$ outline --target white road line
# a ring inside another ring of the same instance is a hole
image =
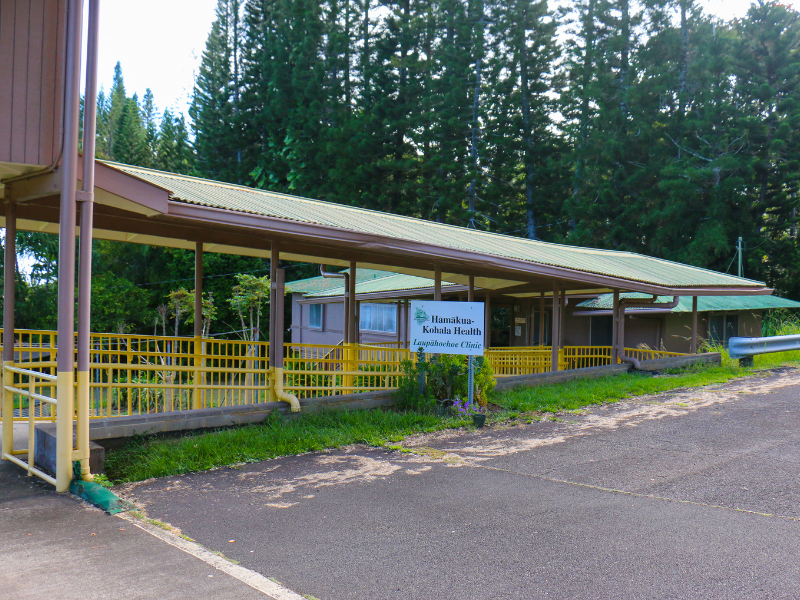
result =
[[[123,512],[116,515],[157,538],[197,558],[232,577],[261,592],[273,600],[305,600],[304,597],[257,573],[239,565],[234,564],[196,543],[184,539],[176,534],[139,520]]]

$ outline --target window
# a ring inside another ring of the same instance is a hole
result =
[[[323,325],[323,304],[311,304],[309,307],[310,312],[309,315],[309,324],[310,328],[318,329],[322,329]]]
[[[738,314],[730,314],[726,315],[714,315],[709,318],[709,341],[713,344],[723,344],[727,346],[729,339],[738,335]]]
[[[593,346],[611,346],[613,334],[613,316],[591,316],[590,333],[590,344]]]
[[[725,342],[726,346],[731,337],[735,337],[739,335],[738,330],[738,314],[730,314],[726,316]]]
[[[535,315],[533,318],[533,336],[530,345],[539,345],[540,319],[540,315],[538,306]],[[549,328],[551,321],[550,311],[545,311],[544,330],[544,345],[549,344]]]
[[[360,306],[360,329],[362,330],[392,333],[396,333],[396,325],[397,309],[395,304],[368,304],[362,303]]]

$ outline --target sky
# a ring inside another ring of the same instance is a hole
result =
[[[157,108],[162,111],[166,108],[187,114],[194,79],[214,16],[216,0],[102,0],[100,13],[99,76],[98,85],[108,91],[112,83],[115,63],[120,61],[127,93],[131,96],[135,91],[141,100],[148,86],[152,90]],[[745,16],[751,0],[705,0],[702,4],[706,11],[727,19]],[[787,4],[800,6],[800,0],[783,0]]]

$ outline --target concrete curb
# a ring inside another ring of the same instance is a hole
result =
[[[176,534],[147,523],[121,512],[117,516],[155,537],[204,562],[275,600],[304,600],[304,597],[260,574],[232,562],[207,549],[195,542],[184,539]]]

